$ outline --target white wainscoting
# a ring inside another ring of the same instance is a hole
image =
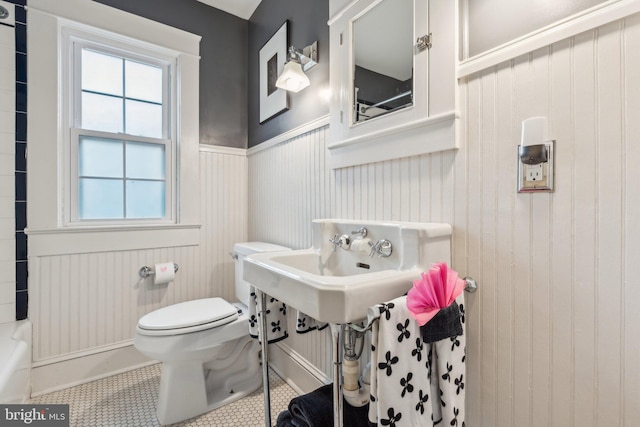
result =
[[[249,153],[249,235],[251,240],[261,240],[276,243],[296,249],[311,247],[311,220],[319,218],[335,218],[432,222],[453,222],[451,204],[453,185],[453,164],[456,154],[452,151],[341,169],[332,171],[327,160],[328,127],[323,127],[263,151]],[[331,376],[331,355],[327,332],[313,332],[303,335],[295,334],[295,313],[289,312],[289,325],[290,338],[282,342],[324,372],[327,378]]]
[[[34,394],[110,374],[118,370],[141,363],[139,358],[129,356],[137,320],[143,315],[162,306],[187,300],[213,296],[234,299],[234,264],[229,254],[235,242],[247,240],[247,159],[244,150],[215,149],[202,147],[200,151],[201,196],[202,222],[200,246],[195,246],[49,256],[30,257],[29,316],[33,324],[33,386]],[[140,267],[166,261],[174,261],[180,266],[175,281],[167,285],[155,286],[150,279],[142,280],[138,274]],[[109,355],[106,362],[97,356],[102,353]],[[93,366],[91,360],[100,360],[100,366]]]
[[[469,426],[628,426],[640,424],[640,371],[637,365],[640,355],[639,313],[640,203],[635,167],[640,161],[640,81],[636,78],[640,72],[640,15],[633,16],[559,42],[468,77],[461,82],[464,148],[457,155],[454,200],[456,237],[453,266],[479,279],[480,289],[468,310]],[[550,136],[557,141],[556,193],[519,195],[514,192],[516,147],[522,119],[539,115],[548,116]]]
[[[321,127],[272,147],[249,154],[249,239],[279,244],[294,249],[308,248],[312,245],[311,228],[311,219],[332,217],[335,206],[335,182],[334,175],[326,161],[327,152],[328,128],[325,124]],[[331,352],[328,328],[321,332],[313,331],[306,334],[295,334],[295,312],[291,309],[288,313],[288,326],[289,338],[279,344],[285,353],[299,355],[310,364],[318,368],[328,378],[331,374]],[[297,383],[298,378],[292,380]]]
[[[330,171],[326,162],[327,128],[322,128],[249,156],[249,237],[299,248],[310,246],[310,220],[321,217],[448,222],[454,226],[452,267],[462,274],[475,277],[480,290],[467,296],[467,425],[483,427],[544,426],[640,426],[640,327],[640,262],[640,194],[635,176],[640,157],[640,18],[636,15],[532,52],[466,77],[460,83],[460,150]],[[551,136],[557,140],[556,192],[551,194],[516,194],[516,152],[522,119],[538,115],[548,116]],[[287,345],[329,374],[325,341],[316,334],[292,339]]]

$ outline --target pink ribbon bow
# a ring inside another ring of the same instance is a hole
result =
[[[420,326],[422,326],[432,319],[440,310],[449,306],[460,294],[464,288],[465,283],[464,280],[459,278],[457,272],[449,268],[446,263],[434,263],[428,272],[421,273],[421,279],[413,281],[413,287],[408,292],[406,301],[407,307]]]

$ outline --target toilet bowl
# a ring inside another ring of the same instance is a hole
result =
[[[249,253],[290,250],[284,247],[260,242],[247,242],[234,245],[234,257],[236,261],[236,295],[241,302],[230,303],[219,297],[201,299],[174,304],[148,313],[139,320],[133,344],[142,354],[162,362],[162,369],[157,410],[158,421],[164,425],[178,422],[212,410],[243,397],[258,389],[262,383],[259,355],[259,343],[249,336],[249,284],[242,279],[242,261]]]

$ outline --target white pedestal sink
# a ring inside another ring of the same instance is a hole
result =
[[[434,223],[381,222],[342,220],[314,220],[313,225],[313,246],[308,249],[250,255],[244,262],[244,279],[262,291],[292,307],[300,310],[319,321],[338,324],[356,322],[366,317],[368,307],[401,296],[411,288],[413,280],[420,279],[420,272],[427,271],[434,262],[450,262],[451,225]],[[383,239],[392,243],[392,252],[388,257],[369,256],[370,247],[367,242],[375,243]],[[347,236],[352,240],[350,249],[336,248],[329,240],[336,236]],[[352,234],[364,227],[367,231],[365,238],[360,234]],[[354,250],[356,246],[365,250]]]
[[[413,280],[419,279],[421,272],[427,271],[433,262],[445,262],[450,264],[451,228],[450,224],[432,223],[385,222],[345,220],[313,220],[313,246],[307,249],[249,255],[244,261],[244,279],[263,292],[262,307],[267,306],[265,293],[320,321],[330,323],[332,332],[332,352],[334,360],[334,426],[342,427],[341,351],[339,346],[344,325],[365,319],[370,306],[393,299],[404,294],[411,288]],[[263,312],[259,330],[262,337],[263,375],[265,390],[265,426],[271,426],[269,396],[266,317]]]

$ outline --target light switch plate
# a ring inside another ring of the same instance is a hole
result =
[[[517,183],[517,189],[518,193],[536,192],[554,192],[554,145],[555,141],[548,141],[543,144],[547,152],[547,161],[533,165],[523,163],[518,150],[517,153],[517,162],[518,166]]]

